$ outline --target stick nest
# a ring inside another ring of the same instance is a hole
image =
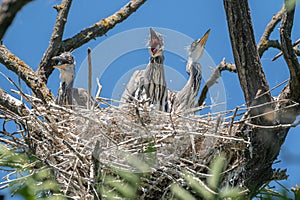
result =
[[[182,177],[185,171],[202,180],[209,176],[209,165],[212,159],[223,152],[226,157],[226,168],[223,174],[228,174],[235,169],[241,166],[244,152],[250,142],[238,135],[240,123],[234,122],[238,112],[230,111],[198,115],[184,113],[178,114],[160,112],[142,103],[127,104],[118,107],[111,105],[100,99],[100,103],[105,103],[108,108],[98,108],[91,110],[80,108],[72,109],[52,104],[45,106],[39,102],[33,103],[29,116],[21,118],[13,113],[2,110],[7,121],[14,121],[19,127],[17,132],[7,133],[2,142],[11,147],[31,154],[51,169],[60,186],[60,190],[63,194],[72,199],[97,199],[98,190],[104,182],[105,177],[112,174],[112,169],[118,169],[132,173],[141,175],[141,183],[137,192],[139,198],[150,199],[157,199],[157,197],[171,197],[170,185],[175,182],[179,183],[183,188],[187,185]],[[235,180],[233,176],[223,176],[228,185]]]

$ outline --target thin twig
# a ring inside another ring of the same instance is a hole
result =
[[[89,110],[90,107],[91,98],[92,88],[92,63],[91,50],[92,49],[88,48],[88,99],[87,103],[88,104],[87,106]]]

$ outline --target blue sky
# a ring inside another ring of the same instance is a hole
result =
[[[106,40],[125,31],[141,28],[155,27],[167,29],[184,34],[190,38],[199,39],[210,27],[211,31],[206,47],[207,55],[217,64],[225,57],[227,62],[233,62],[233,58],[223,4],[220,0],[203,1],[191,0],[184,1],[160,0],[153,0],[147,2],[135,13],[104,36],[94,40],[74,51],[77,64],[77,72],[85,59],[87,48],[93,49],[100,45]],[[56,11],[51,7],[61,2],[57,0],[36,0],[24,7],[18,15],[3,39],[3,43],[14,53],[35,69],[47,47],[56,16]],[[84,28],[112,14],[128,2],[124,0],[113,1],[105,0],[73,1],[64,35],[65,39],[74,35]],[[112,98],[112,91],[118,79],[132,68],[146,64],[149,56],[145,48],[131,51],[115,59],[101,77],[103,88],[102,96]],[[273,167],[288,168],[289,180],[281,182],[289,187],[300,184],[300,142],[299,128],[293,128],[289,133],[283,146],[279,158],[281,162]],[[249,1],[250,5],[256,41],[258,42],[267,24],[273,15],[277,13],[282,7],[282,1],[266,0],[262,1]],[[270,87],[274,87],[289,77],[287,68],[282,57],[274,62],[271,61],[272,57],[277,54],[278,50],[270,49],[262,58],[263,65]],[[244,101],[236,74],[226,72],[221,75],[226,94],[227,108],[231,109],[238,105],[242,105]],[[166,80],[173,83],[188,77],[185,73],[185,62],[183,58],[171,52],[166,52],[165,64],[182,75],[178,79]],[[123,42],[114,46],[107,46],[101,54],[93,55],[93,61],[100,60],[115,52],[115,48],[120,48]],[[296,13],[292,35],[293,42],[300,37],[300,14],[298,6]],[[59,85],[59,73],[55,70],[49,80],[48,86],[56,95]],[[183,49],[190,43],[182,44],[177,40],[172,41],[170,36],[164,34],[165,38],[170,39],[168,45],[174,44]],[[13,87],[1,77],[0,87],[8,90]],[[17,77],[1,66],[0,71],[9,76]],[[277,39],[279,34],[277,28],[270,38]],[[146,47],[147,35],[143,35],[145,41],[139,44]],[[275,96],[279,94],[280,89],[272,91]],[[94,68],[102,63],[93,62]],[[86,79],[78,75],[78,79]],[[27,86],[23,85],[25,92]]]

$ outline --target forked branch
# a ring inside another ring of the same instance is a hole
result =
[[[61,18],[59,16],[67,15],[67,8],[62,6],[62,14],[59,14],[57,20],[63,20],[55,26],[51,41],[48,49],[37,71],[42,77],[44,82],[47,82],[48,78],[51,74],[53,70],[53,63],[50,58],[53,56],[63,52],[64,51],[71,51],[78,48],[91,40],[104,35],[117,24],[120,23],[126,19],[140,7],[140,6],[146,2],[146,0],[132,0],[128,3],[121,9],[112,15],[104,19],[102,19],[98,22],[87,28],[85,28],[78,33],[72,37],[65,40],[61,42],[61,34],[57,39],[55,33],[62,34],[63,28],[63,21],[66,20],[66,16]],[[65,2],[70,4],[71,0],[65,0]],[[56,30],[57,27],[60,27],[60,29]],[[56,7],[60,8],[61,6]]]
[[[281,49],[279,42],[276,40],[269,40],[271,34],[274,30],[276,26],[280,21],[282,18],[282,14],[283,16],[284,9],[282,8],[277,14],[273,16],[271,20],[268,24],[259,42],[257,47],[258,51],[260,57],[262,57],[264,52],[269,48],[272,47],[276,48]]]
[[[79,47],[88,42],[92,39],[94,39],[97,37],[103,36],[105,34],[116,25],[120,23],[126,19],[133,13],[142,5],[147,1],[145,0],[131,0],[131,1],[118,11],[112,15],[104,19],[101,19],[100,21],[85,29],[84,29],[77,34],[70,38],[63,41],[62,45],[62,49],[66,51],[73,50]]]
[[[54,7],[58,12],[55,25],[53,29],[52,35],[50,40],[49,45],[41,61],[37,70],[37,73],[44,82],[47,82],[48,77],[49,77],[53,70],[52,66],[56,63],[50,59],[58,54],[59,54],[60,47],[64,31],[65,23],[66,25],[68,15],[72,2],[72,0],[63,0],[61,4]]]

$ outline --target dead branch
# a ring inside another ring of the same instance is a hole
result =
[[[282,8],[277,14],[273,16],[271,20],[268,24],[257,46],[258,52],[260,57],[262,57],[264,52],[270,48],[270,47],[279,48],[280,50],[280,45],[278,41],[276,40],[269,40],[271,34],[274,30],[274,29],[278,23],[279,23],[282,18],[283,12],[284,9]]]
[[[92,39],[96,39],[94,38],[102,36],[105,34],[116,25],[120,23],[126,19],[133,13],[142,5],[147,1],[145,0],[131,0],[131,1],[118,11],[112,15],[104,19],[102,19],[88,28],[84,29],[77,34],[70,38],[63,41],[62,46],[61,46],[63,50],[68,51],[72,49],[75,49],[90,41]]]
[[[52,61],[51,58],[59,54],[60,52],[60,47],[64,31],[65,24],[66,24],[69,11],[70,8],[72,3],[72,0],[63,0],[60,5],[53,6],[58,12],[57,16],[55,26],[54,26],[50,41],[47,49],[41,61],[37,70],[37,73],[40,77],[43,82],[47,82],[48,77],[49,77],[53,70],[52,66],[54,66],[56,61]]]
[[[300,56],[300,51],[298,47],[297,46],[299,43],[300,45],[300,39],[299,39],[294,43],[293,44],[293,48],[297,56]],[[282,50],[281,52],[277,54],[277,55],[272,58],[272,61],[274,61],[279,58],[279,57],[283,55],[283,54]],[[281,51],[281,48],[280,49]]]
[[[0,105],[2,108],[1,110],[3,111],[4,108],[9,109],[7,110],[11,111],[20,116],[25,116],[29,114],[29,110],[25,105],[24,103],[10,95],[1,88],[0,89]]]
[[[19,58],[10,52],[4,45],[0,45],[0,63],[1,63],[8,69],[19,75],[22,80],[26,83],[29,88],[31,88],[34,93],[37,97],[41,99],[45,102],[47,101],[51,101],[54,99],[52,94],[50,90],[48,89],[44,83],[42,83],[30,66],[29,66],[25,63]]]
[[[280,27],[280,36],[282,48],[283,55],[289,69],[290,75],[290,80],[289,85],[291,94],[290,98],[298,102],[300,98],[300,91],[299,93],[300,83],[299,76],[300,72],[299,68],[300,66],[291,41],[291,31],[293,26],[294,18],[294,14],[296,3],[297,2],[292,1],[288,1],[284,0],[284,12],[282,20],[282,23]]]
[[[147,1],[145,0],[132,0],[118,11],[112,15],[104,19],[102,19],[98,22],[87,28],[82,29],[81,31],[72,37],[62,41],[58,46],[48,47],[52,49],[47,56],[43,59],[41,64],[37,71],[39,75],[42,74],[43,82],[47,82],[48,78],[51,74],[53,70],[52,65],[53,67],[53,62],[49,62],[52,55],[61,53],[64,51],[69,51],[74,50],[85,44],[91,40],[104,35],[116,25],[120,23],[129,17],[133,13],[142,5]],[[63,14],[67,14],[66,10],[63,11],[58,11]],[[65,0],[66,3],[70,3],[70,0]],[[66,18],[58,19],[56,20],[65,20]],[[60,27],[63,25],[61,24],[56,25]],[[60,37],[55,39],[56,42]],[[63,32],[63,29],[59,30]],[[55,37],[54,33],[52,37]]]
[[[221,72],[225,70],[236,73],[236,68],[234,64],[228,63],[225,62],[225,57],[220,64],[215,68],[212,74],[208,80],[206,82],[202,90],[196,106],[202,106],[203,103],[206,98],[208,91],[211,86],[216,83],[218,78],[221,76]]]
[[[9,27],[17,14],[26,4],[32,1],[33,0],[3,0],[1,5],[0,6],[0,28],[1,26],[0,33],[0,40],[1,40]]]

